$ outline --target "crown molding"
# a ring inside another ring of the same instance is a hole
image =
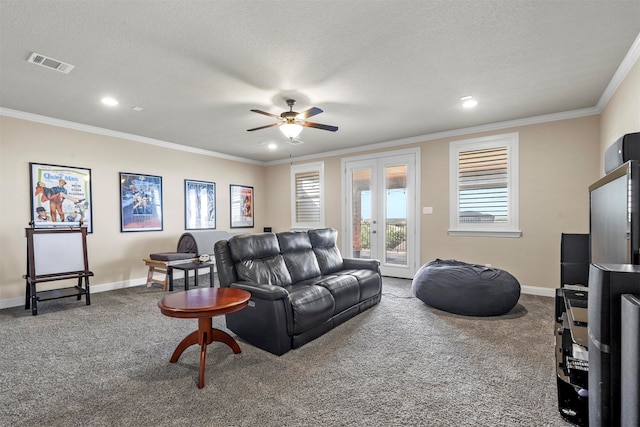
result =
[[[150,138],[83,124],[0,107],[0,115],[66,128],[148,144],[160,147],[250,164],[265,166],[277,165],[294,161],[304,161],[327,157],[346,155],[365,151],[392,148],[399,146],[419,143],[444,138],[450,138],[477,133],[494,131],[509,128],[582,117],[599,114],[601,110],[596,107],[538,116],[464,128],[453,130],[422,135],[355,147],[324,152],[316,154],[265,162],[239,157]]]
[[[266,166],[288,163],[295,161],[304,161],[327,157],[346,155],[365,151],[392,148],[403,145],[415,144],[438,139],[450,138],[472,134],[506,129],[510,128],[583,117],[600,114],[600,110],[595,107],[583,109],[513,120],[446,131],[405,138],[379,143],[359,146],[347,149],[334,150],[316,154],[266,162]]]
[[[615,73],[601,97],[596,106],[599,112],[602,112],[610,100],[613,95],[617,90],[631,69],[633,67],[640,57],[640,32],[631,47]]]
[[[264,165],[264,162],[254,160],[203,149],[183,145],[127,133],[78,123],[11,109],[0,107],[0,116],[5,116],[65,128],[106,136],[114,137],[170,149],[234,161],[259,165]]]

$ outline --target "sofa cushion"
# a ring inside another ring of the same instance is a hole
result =
[[[315,254],[320,270],[323,275],[326,275],[334,273],[343,269],[343,260],[341,255],[337,247],[333,246],[334,247],[314,247],[313,250]]]
[[[338,274],[344,274],[352,276],[357,279],[360,289],[360,301],[363,301],[372,297],[380,293],[381,289],[381,284],[380,277],[376,271],[368,270],[344,270],[337,273]]]
[[[257,259],[277,256],[280,251],[278,240],[274,234],[270,233],[262,233],[264,234],[243,235],[235,236],[229,239],[229,247],[232,258],[235,262],[252,259]]]
[[[324,278],[316,284],[329,290],[335,302],[334,314],[337,314],[357,304],[360,300],[360,287],[358,281],[354,276],[348,275],[340,275],[338,276],[332,275]]]
[[[283,286],[287,286],[292,284],[292,279],[287,269],[282,255],[279,254],[273,257],[258,259],[248,259],[236,263],[236,267],[237,275],[239,280],[255,282],[256,283]]]
[[[283,256],[285,262],[293,283],[297,283],[320,276],[321,274],[317,260],[311,248],[297,252],[284,253]]]
[[[303,250],[312,248],[311,242],[309,236],[307,232],[300,232],[290,231],[288,232],[283,232],[277,233],[277,237],[280,247],[281,252],[285,253]]]
[[[343,260],[339,250],[336,245],[337,241],[337,230],[328,228],[323,229],[311,230],[308,231],[309,238],[315,254],[322,274],[327,275],[343,269]]]
[[[321,272],[316,258],[313,252],[310,240],[307,232],[279,232],[277,236],[281,252],[282,253],[293,283],[296,283],[320,276]]]
[[[164,252],[162,253],[158,253],[150,254],[150,259],[154,260],[163,261],[169,261],[186,260],[196,258],[196,253],[168,252]]]
[[[317,326],[326,321],[334,314],[334,300],[329,290],[321,286],[314,285],[300,286],[294,285],[290,291],[289,298],[291,305],[293,317],[293,334],[297,335]]]
[[[336,229],[328,228],[321,229],[309,230],[308,234],[312,247],[329,247],[337,245],[337,236],[338,234]]]

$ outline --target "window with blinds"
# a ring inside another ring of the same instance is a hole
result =
[[[323,189],[323,163],[312,163],[314,164],[294,165],[291,168],[292,200],[292,228],[297,229],[303,229],[316,228],[324,226]]]
[[[495,233],[511,236],[519,236],[518,203],[518,134],[514,133],[454,142],[450,143],[451,181],[451,215],[450,234],[472,234],[491,235]]]
[[[477,150],[460,152],[458,156],[458,188],[459,222],[478,222],[491,223],[508,221],[508,172],[507,147],[498,147],[493,149]]]

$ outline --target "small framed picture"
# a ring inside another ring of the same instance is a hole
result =
[[[158,176],[120,172],[121,232],[150,231],[163,231],[162,177]]]
[[[212,229],[216,229],[216,186],[214,182],[210,182],[191,180],[185,179],[185,230]]]
[[[231,228],[249,228],[254,227],[254,211],[253,207],[254,197],[254,192],[253,187],[232,184],[230,187],[230,208]]]
[[[36,222],[47,222],[53,225],[80,224],[87,227],[87,233],[93,233],[92,218],[91,169],[36,163],[30,163],[31,221]]]

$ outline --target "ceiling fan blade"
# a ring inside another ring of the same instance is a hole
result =
[[[323,112],[323,110],[317,107],[313,107],[302,112],[297,115],[297,118],[301,119],[305,119]]]
[[[246,130],[249,131],[253,131],[267,128],[276,126],[280,126],[282,124],[280,123],[275,123],[271,124],[254,128]]]
[[[255,109],[251,109],[250,111],[261,114],[272,117],[279,119],[280,119],[280,116],[270,113]]]
[[[303,121],[302,126],[315,128],[334,132],[338,130],[338,127],[336,126],[327,125],[323,124],[308,122],[304,122]]]

